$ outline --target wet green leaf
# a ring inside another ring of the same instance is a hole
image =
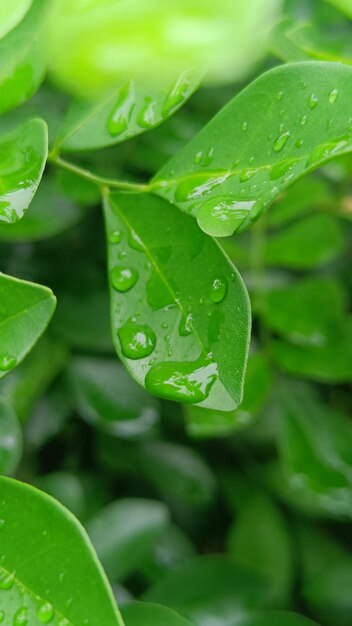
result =
[[[5,112],[21,104],[30,98],[38,88],[44,77],[47,59],[47,50],[43,39],[45,23],[50,5],[50,0],[33,0],[32,6],[24,18],[15,29],[8,33],[0,42],[0,89],[1,93],[0,108],[0,113]],[[23,0],[19,5],[24,5]]]
[[[106,578],[83,529],[74,517],[56,501],[31,486],[0,476],[1,502],[0,506],[2,559],[0,569],[0,586],[1,608],[4,613],[5,623],[38,625],[50,623],[54,626],[65,624],[80,624],[87,620],[91,626],[124,626],[119,614]]]
[[[140,569],[144,579],[149,582],[153,582],[160,578],[168,571],[177,569],[182,564],[191,558],[195,556],[195,548],[186,533],[174,524],[170,524],[161,533],[151,552],[145,560]]]
[[[168,508],[160,502],[152,500],[128,498],[119,500],[110,504],[99,512],[88,524],[88,532],[99,557],[110,578],[117,582],[122,581],[135,571],[143,561],[157,541],[160,534],[169,522]]]
[[[133,602],[122,608],[122,615],[127,625],[130,626],[193,626],[190,622],[177,614],[177,613],[168,608],[151,603]]]
[[[109,265],[113,337],[118,353],[135,379],[151,393],[166,398],[223,410],[235,408],[241,401],[243,383],[248,347],[249,321],[249,304],[247,294],[239,274],[214,240],[202,233],[191,218],[182,214],[163,200],[152,195],[113,193],[105,203],[105,211],[109,249]]]
[[[57,150],[70,151],[92,150],[116,144],[147,131],[160,124],[181,107],[198,87],[200,80],[200,74],[195,72],[183,72],[171,87],[168,95],[168,89],[150,89],[139,86],[132,80],[128,82],[122,87],[103,99],[95,102],[78,100],[73,102],[61,126],[55,146]]]
[[[103,431],[120,436],[131,436],[149,429],[158,419],[158,402],[134,382],[122,366],[113,359],[86,357],[74,357],[69,370],[69,377],[74,393],[77,410],[82,417]]]
[[[0,273],[0,299],[1,303],[0,324],[1,349],[0,354],[0,378],[9,372],[20,363],[38,340],[45,330],[54,312],[56,304],[56,299],[51,290],[45,287],[13,278]]]
[[[23,438],[21,429],[17,418],[11,406],[0,397],[0,474],[5,475],[14,473],[21,457],[23,445]]]
[[[214,118],[202,131],[163,168],[152,181],[151,189],[178,206],[181,210],[194,216],[203,230],[212,236],[227,236],[250,225],[273,201],[283,190],[303,175],[317,168],[337,155],[352,151],[352,127],[349,95],[352,83],[352,68],[341,64],[310,62],[279,67],[261,76],[247,87]]]
[[[22,126],[0,137],[0,182],[1,186],[0,197],[0,221],[11,224],[22,218],[34,195],[41,180],[47,156],[47,147],[48,141],[45,121],[38,119],[28,121]]]

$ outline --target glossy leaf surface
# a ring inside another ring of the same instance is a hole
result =
[[[2,522],[1,527],[1,536],[2,560],[0,568],[0,586],[1,608],[4,613],[5,623],[39,625],[50,623],[54,626],[65,624],[82,624],[85,620],[92,626],[123,626],[106,578],[83,529],[74,517],[56,501],[35,489],[23,483],[0,477],[1,497],[0,514]]]
[[[21,104],[30,98],[38,88],[44,77],[46,66],[46,48],[43,40],[44,28],[50,1],[46,0],[33,0],[32,6],[24,18],[15,29],[8,33],[0,42],[0,90],[1,94],[0,107],[1,114]]]
[[[151,195],[113,193],[105,204],[105,211],[109,249],[109,265],[113,337],[118,353],[135,379],[152,393],[166,398],[224,410],[233,408],[241,402],[243,382],[247,354],[250,322],[248,297],[240,276],[215,242],[201,232],[190,216],[185,216],[163,200]]]
[[[56,304],[56,299],[51,290],[45,287],[13,278],[0,273],[0,299],[1,303],[0,322],[0,378],[9,372],[21,361],[31,349],[45,330],[54,312]]]
[[[352,83],[352,68],[341,64],[315,62],[289,65],[276,68],[258,78],[245,89],[216,116],[206,127],[159,172],[152,182],[151,189],[178,206],[181,210],[194,216],[203,230],[213,236],[227,236],[250,225],[273,201],[286,187],[303,175],[317,168],[333,157],[350,151],[352,147],[351,110],[349,95]]]
[[[128,626],[192,626],[190,622],[177,614],[177,613],[165,607],[151,603],[133,602],[122,609],[122,615],[125,621]]]
[[[113,94],[98,102],[82,101],[74,101],[69,110],[61,126],[55,147],[64,151],[71,151],[90,150],[114,145],[153,128],[160,124],[181,107],[188,99],[198,86],[200,79],[199,73],[191,72],[183,72],[168,91],[138,87],[134,81],[129,81]]]
[[[22,453],[23,441],[22,431],[17,418],[11,406],[6,403],[1,397],[0,400],[0,474],[12,474],[16,469]]]
[[[160,502],[152,500],[128,498],[119,500],[110,504],[99,512],[88,524],[88,532],[99,557],[110,578],[116,581],[122,581],[135,571],[155,544],[160,534],[169,522],[168,508]]]
[[[39,119],[33,119],[22,126],[0,137],[0,221],[11,224],[22,218],[36,191],[41,179],[47,156],[47,128],[45,122]]]

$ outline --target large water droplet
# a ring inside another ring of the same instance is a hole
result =
[[[338,97],[338,91],[339,90],[335,89],[331,91],[328,98],[329,102],[329,103],[334,104],[336,101]]]
[[[21,607],[21,608],[17,610],[13,618],[13,626],[25,626],[28,624],[29,620],[29,613],[27,608],[25,607]]]
[[[3,371],[9,371],[13,369],[17,364],[17,359],[8,354],[3,354],[5,355],[0,355],[0,370]]]
[[[162,109],[162,116],[166,117],[182,104],[188,94],[192,78],[192,72],[188,71],[183,74],[179,78],[167,96],[163,104]]]
[[[213,160],[214,150],[213,146],[212,148],[205,152],[201,151],[199,151],[196,155],[194,161],[196,165],[201,165],[204,167],[210,165]]]
[[[149,97],[145,97],[144,104],[138,115],[137,120],[138,123],[142,128],[147,129],[151,128],[155,123],[155,101]]]
[[[216,276],[213,281],[210,290],[210,297],[214,303],[220,303],[224,299],[227,292],[227,281],[225,277],[221,276]]]
[[[240,175],[240,181],[243,182],[249,181],[255,175],[257,170],[256,169],[252,169],[248,168],[243,170],[242,171]]]
[[[210,176],[205,172],[201,176],[193,177],[183,180],[179,185],[176,191],[175,199],[180,202],[184,202],[197,199],[212,191],[227,180],[231,174],[231,171],[227,171],[217,176]]]
[[[4,622],[5,618],[5,616],[6,616],[4,611],[0,610],[0,624]]]
[[[119,243],[122,239],[123,235],[122,231],[118,230],[114,230],[116,231],[111,232],[109,238],[110,243],[115,244]]]
[[[128,243],[130,247],[136,250],[140,251],[144,251],[144,248],[142,240],[140,238],[134,230],[130,230],[129,232],[128,239]]]
[[[114,289],[120,292],[126,292],[130,290],[136,283],[139,276],[137,271],[133,269],[126,267],[121,266],[117,266],[110,272],[111,283]]]
[[[248,215],[256,201],[239,201],[235,200],[230,196],[221,196],[212,198],[202,204],[197,217],[198,224],[203,231],[212,236],[228,236],[234,233]]]
[[[303,115],[300,120],[300,124],[303,126],[306,125],[307,121],[307,119],[308,119],[306,115]]]
[[[286,160],[288,161],[283,161],[278,163],[272,167],[271,171],[269,176],[270,180],[276,180],[286,175],[297,162],[297,160]]]
[[[287,142],[290,136],[290,131],[285,131],[287,132],[283,133],[278,137],[277,138],[274,143],[273,148],[275,152],[279,152],[283,149]]]
[[[131,82],[128,82],[119,92],[116,103],[110,115],[108,122],[108,131],[113,136],[117,136],[123,133],[127,129],[129,120],[132,112],[135,101],[133,86]]]
[[[179,327],[179,332],[180,336],[189,336],[192,332],[192,325],[193,317],[191,313],[187,314],[189,315],[183,315],[180,322]]]
[[[155,364],[149,371],[146,377],[145,382],[147,390],[152,393],[167,399],[185,402],[196,403],[204,401],[208,396],[212,386],[217,379],[217,365],[208,357],[201,357],[197,361],[191,362],[164,362]]]
[[[134,360],[144,358],[148,356],[154,351],[156,344],[156,336],[152,329],[146,324],[142,325],[136,323],[131,317],[118,331],[118,336],[121,343],[121,348],[124,355],[126,357]]]
[[[9,590],[13,587],[15,580],[15,575],[14,573],[0,572],[0,589],[5,590]]]
[[[308,102],[310,108],[313,109],[317,106],[319,101],[319,97],[313,93],[309,96]]]
[[[40,606],[37,612],[37,616],[42,623],[45,624],[49,623],[54,617],[55,611],[53,606],[48,602],[43,602]]]

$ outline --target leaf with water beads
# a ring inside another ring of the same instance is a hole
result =
[[[50,624],[50,626],[75,626],[79,624],[88,624],[92,626],[124,626],[103,570],[97,559],[86,533],[75,518],[65,508],[52,498],[28,485],[0,476],[1,501],[0,506],[0,525],[2,558],[0,568],[0,589],[1,607],[5,623],[17,626]]]
[[[193,220],[162,199],[145,193],[113,193],[105,200],[105,213],[107,228],[113,338],[118,354],[134,378],[151,393],[165,398],[188,403],[200,403],[204,406],[221,410],[232,410],[241,402],[249,339],[250,317],[248,296],[240,276],[214,240],[202,233]]]
[[[1,304],[0,315],[0,378],[12,370],[22,361],[38,340],[45,330],[54,312],[56,305],[56,299],[51,290],[43,286],[13,278],[0,273],[0,300]]]
[[[352,87],[352,67],[337,63],[307,62],[278,67],[262,75],[237,96],[184,148],[164,166],[151,182],[150,189],[196,219],[203,230],[213,236],[228,236],[249,226],[274,200],[282,191],[299,178],[337,156],[352,151],[352,111],[350,95]],[[198,154],[211,154],[211,158],[201,164]]]

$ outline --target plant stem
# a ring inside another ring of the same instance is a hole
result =
[[[60,157],[53,154],[49,154],[48,161],[53,164],[63,169],[71,172],[99,186],[99,188],[106,187],[132,191],[147,191],[148,186],[144,184],[134,183],[101,177],[71,162],[65,160]]]

